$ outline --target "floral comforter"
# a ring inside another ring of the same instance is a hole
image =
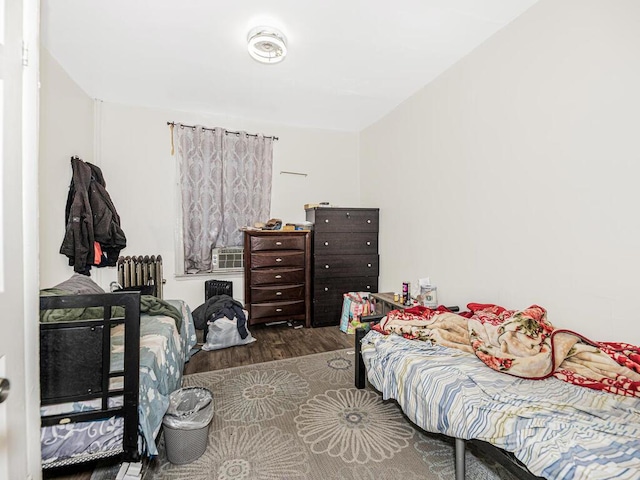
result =
[[[434,310],[423,307],[415,307],[401,311],[392,311],[375,328],[382,333],[396,333],[410,339],[423,340],[475,354],[484,364],[497,371],[529,379],[542,379],[552,376],[573,384],[622,395],[640,397],[640,347],[624,343],[594,342],[575,332],[563,329],[557,329],[549,322],[544,308],[534,305],[524,310],[509,310],[498,305],[473,303],[468,305],[468,311],[458,315],[442,307]]]

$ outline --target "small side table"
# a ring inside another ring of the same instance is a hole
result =
[[[376,300],[376,314],[385,314],[392,310],[402,310],[408,307],[408,305],[405,305],[400,302],[394,301],[394,293],[373,293],[369,295]]]
[[[373,293],[369,295],[377,301],[376,305],[380,307],[376,309],[376,315],[386,315],[389,311],[394,310],[403,310],[410,307],[417,306],[417,304],[405,305],[400,302],[397,302],[393,300],[394,294],[392,293]],[[454,305],[445,307],[452,312],[459,312],[460,310],[458,306]]]

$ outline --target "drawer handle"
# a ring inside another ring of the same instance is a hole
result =
[[[325,266],[325,269],[329,269],[330,267],[327,263]]]
[[[324,245],[327,246],[329,245],[329,242],[324,242]]]
[[[346,215],[349,219],[350,215],[350,212],[346,212]]]
[[[329,223],[329,219],[325,219],[325,223]]]
[[[327,292],[329,291],[329,288],[328,287],[324,287],[324,291]]]
[[[366,289],[369,290],[371,289],[371,286],[369,285],[367,285]]]
[[[373,264],[369,263],[366,265],[370,268],[373,266],[371,265]]]
[[[274,295],[279,296],[283,295],[281,294],[283,293],[279,291]]]
[[[282,308],[276,308],[276,310],[274,311],[278,312],[282,312]]]
[[[368,224],[371,224],[371,220],[369,218],[367,221]]]
[[[369,242],[368,240],[366,243],[367,246],[370,246],[371,244],[370,240]]]
[[[281,262],[282,260],[282,258],[276,258],[275,261],[277,262]]]
[[[279,275],[275,275],[275,279],[281,279],[282,277],[282,275],[278,274]]]
[[[281,246],[282,244],[282,242],[280,241],[278,241],[276,242],[275,243],[276,246]]]

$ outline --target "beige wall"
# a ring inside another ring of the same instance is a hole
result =
[[[598,340],[619,340],[640,343],[640,334],[635,313],[640,283],[640,188],[640,150],[638,140],[640,101],[640,3],[633,0],[542,0],[390,114],[360,134],[362,203],[381,206],[381,289],[399,291],[402,282],[430,276],[443,303],[463,306],[470,302],[492,302],[516,309],[538,304],[547,308],[553,325],[570,328]]]
[[[46,49],[41,49],[40,64],[40,142],[39,165],[39,199],[40,219],[39,223],[40,259],[40,286],[52,286],[68,278],[72,271],[68,264],[67,258],[59,253],[64,234],[64,216],[66,200],[72,173],[70,158],[75,155],[86,161],[94,162],[94,110],[93,101],[68,76]]]
[[[43,141],[41,189],[41,287],[50,286],[71,276],[72,270],[58,252],[63,235],[64,209],[71,173],[69,157],[75,153],[85,160],[94,160],[102,169],[109,192],[119,213],[128,244],[122,255],[162,254],[164,264],[165,298],[182,298],[194,308],[204,302],[204,282],[207,277],[234,281],[234,297],[242,301],[244,296],[242,278],[214,276],[185,279],[176,277],[174,246],[177,220],[176,194],[176,158],[170,155],[170,132],[166,121],[171,121],[263,133],[280,137],[274,145],[274,160],[271,216],[287,222],[299,222],[305,220],[304,203],[328,201],[341,206],[359,206],[358,134],[250,122],[219,115],[207,115],[145,108],[93,101],[79,90],[49,55],[47,65],[43,68],[42,91],[46,104],[43,108],[42,124],[47,133]],[[92,269],[92,277],[105,288],[116,278],[115,268]],[[58,92],[68,92],[69,101],[53,100]],[[305,176],[280,174],[281,170],[308,174]],[[92,125],[90,129],[78,124],[82,122]],[[94,122],[96,126],[95,139],[92,132]]]

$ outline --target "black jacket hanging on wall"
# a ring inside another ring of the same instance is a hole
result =
[[[66,229],[60,252],[69,258],[69,265],[73,266],[76,272],[89,275],[92,264],[99,267],[106,266],[115,266],[120,252],[126,245],[126,237],[120,226],[120,218],[106,189],[106,184],[99,167],[83,161],[77,157],[71,157],[73,174],[66,205],[65,216]]]

